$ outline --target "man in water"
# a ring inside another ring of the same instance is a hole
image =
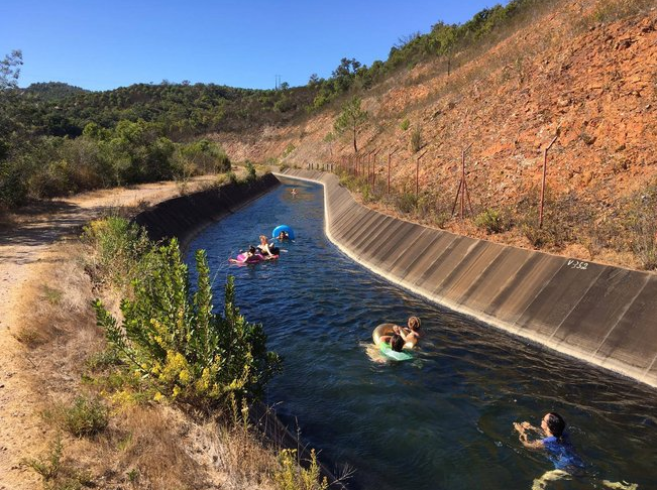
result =
[[[550,412],[543,417],[540,428],[534,427],[528,422],[514,423],[515,430],[519,433],[519,440],[526,447],[532,449],[542,449],[548,452],[548,458],[555,464],[555,469],[565,471],[569,473],[579,472],[584,466],[583,462],[575,452],[573,447],[570,443],[567,433],[565,433],[566,422],[559,414]],[[530,441],[528,437],[528,432],[533,432],[546,437]]]
[[[555,469],[547,472],[541,477],[533,481],[532,490],[542,490],[546,488],[547,482],[564,479],[568,479],[572,476],[580,476],[584,474],[585,465],[574,449],[565,430],[566,422],[558,413],[550,412],[543,417],[540,428],[534,427],[529,422],[513,423],[514,428],[519,434],[519,441],[527,448],[546,451],[549,459],[554,465]],[[616,483],[603,480],[602,483],[608,488],[628,490],[634,490],[638,487],[633,484]],[[533,432],[539,436],[546,436],[529,441],[528,432]]]

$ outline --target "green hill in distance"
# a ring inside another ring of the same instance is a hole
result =
[[[32,84],[25,89],[25,93],[31,94],[36,96],[40,99],[47,101],[57,101],[68,97],[90,92],[89,91],[79,87],[70,85],[62,82],[40,82]]]

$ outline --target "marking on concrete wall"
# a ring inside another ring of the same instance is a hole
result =
[[[589,263],[580,261],[573,259],[568,259],[567,264],[570,268],[574,269],[587,270]]]

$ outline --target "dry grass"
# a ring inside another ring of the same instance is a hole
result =
[[[21,296],[23,304],[16,305],[18,310],[25,312],[17,321],[12,332],[15,338],[28,347],[33,348],[74,333],[79,329],[87,330],[86,326],[92,325],[91,332],[93,332],[95,323],[90,306],[90,281],[78,263],[66,260],[66,256],[79,256],[81,248],[68,246],[61,254],[52,254],[43,260],[42,271],[38,276],[38,280],[24,285]],[[50,265],[57,264],[56,270]]]

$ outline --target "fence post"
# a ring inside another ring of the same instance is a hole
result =
[[[470,208],[471,215],[473,213],[469,195],[467,188],[465,168],[465,155],[468,150],[472,145],[472,142],[468,146],[462,149],[461,168],[461,177],[455,198],[452,210],[452,216],[453,216],[457,202],[459,202],[459,195],[460,197],[460,219],[463,220],[464,218],[464,213],[466,194],[468,194],[467,197]]]
[[[420,161],[424,156],[427,152],[429,150],[425,150],[417,159],[416,168],[416,208],[419,204],[419,173]]]
[[[378,149],[374,152],[373,156],[372,167],[372,176],[371,180],[372,188],[374,188],[376,176],[376,158],[378,154],[380,151],[380,149]]]
[[[544,203],[546,180],[547,158],[549,150],[556,141],[559,135],[558,133],[544,150],[544,156],[542,178],[541,193],[540,198],[539,221],[539,228],[542,228],[543,224]]]
[[[391,178],[391,161],[392,155],[393,155],[400,149],[398,148],[393,151],[394,152],[389,152],[388,155],[388,165],[387,186],[387,192],[388,196],[390,194]]]

